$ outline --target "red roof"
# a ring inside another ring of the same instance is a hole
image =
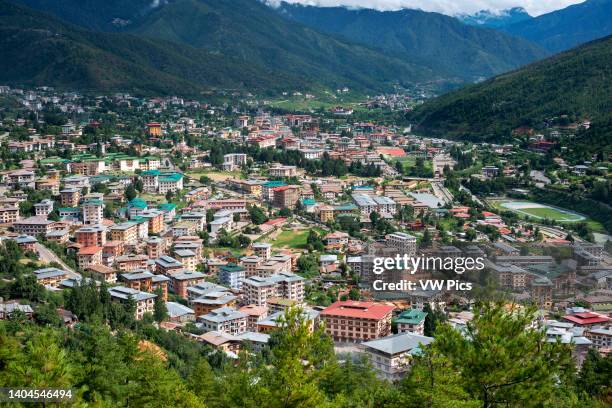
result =
[[[161,125],[160,123],[156,122],[151,122],[146,124],[147,127],[160,127]]]
[[[102,248],[97,246],[91,246],[87,247],[79,248],[78,255],[94,255],[99,252],[102,251]]]
[[[373,302],[351,301],[338,301],[328,307],[321,312],[321,316],[333,316],[357,318],[381,320],[395,309],[394,306]]]
[[[600,314],[591,312],[585,312],[581,313],[577,313],[573,315],[567,315],[563,317],[566,320],[570,321],[579,325],[589,325],[609,322],[611,319],[610,318]]]
[[[282,218],[271,219],[263,223],[265,224],[262,225],[275,225],[286,221],[286,218],[284,218],[280,217]]]

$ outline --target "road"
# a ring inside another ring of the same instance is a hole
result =
[[[39,254],[40,258],[44,263],[48,263],[55,262],[61,265],[63,269],[67,271],[70,278],[76,279],[80,280],[82,276],[67,265],[52,251],[40,243],[36,243],[35,245],[37,253]]]

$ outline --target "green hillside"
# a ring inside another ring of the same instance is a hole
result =
[[[166,40],[212,50],[241,59],[247,64],[259,64],[271,70],[281,69],[308,80],[317,81],[324,85],[335,87],[345,86],[372,89],[390,88],[394,84],[410,85],[419,82],[434,80],[439,78],[431,69],[375,51],[369,48],[336,38],[284,19],[267,6],[257,0],[176,0],[151,12],[147,17],[131,27],[129,31],[148,37]]]
[[[469,138],[473,140],[500,140],[510,137],[512,129],[522,126],[541,126],[545,120],[563,115],[576,118],[589,118],[594,121],[603,121],[612,109],[612,37],[606,37],[520,69],[444,95],[429,101],[411,113],[409,117],[415,124],[416,131],[423,134]]]
[[[134,16],[132,23],[121,32],[91,31],[84,27],[77,28],[61,21],[0,0],[3,36],[0,42],[0,54],[11,58],[0,63],[8,71],[0,73],[0,80],[19,83],[56,85],[101,90],[117,89],[156,92],[192,93],[207,88],[239,88],[262,92],[347,87],[364,92],[378,92],[391,89],[394,85],[412,86],[417,83],[441,80],[429,68],[388,56],[372,49],[335,38],[283,19],[275,11],[255,0],[177,0]],[[87,21],[97,0],[87,0],[81,12],[77,2],[70,0],[59,4],[42,1],[29,1],[74,23]],[[100,8],[100,16],[92,21],[89,28],[101,31],[120,8],[117,0]],[[12,61],[28,66],[27,72],[17,69]],[[43,30],[63,33],[61,37],[50,35]],[[71,69],[64,67],[65,60],[71,60]]]
[[[273,78],[265,69],[252,65],[245,65],[239,60],[208,51],[127,34],[95,33],[73,27],[51,17],[4,1],[0,2],[0,82],[26,85],[42,85],[100,91],[130,90],[137,93],[152,94],[178,93],[192,96],[207,88],[244,88],[278,91],[282,87],[306,82],[300,78],[277,72]]]
[[[533,43],[491,29],[469,26],[454,18],[437,13],[406,9],[395,11],[380,11],[369,9],[350,9],[343,7],[313,7],[283,3],[279,9],[279,14],[320,31],[340,35],[352,41],[378,48],[407,60],[416,61],[446,75],[454,76],[470,82],[498,74],[547,56],[547,52]]]

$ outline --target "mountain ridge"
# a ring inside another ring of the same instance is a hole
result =
[[[612,64],[612,36],[608,36],[519,69],[443,95],[426,102],[408,115],[417,132],[423,134],[466,139],[499,141],[509,138],[513,130],[522,126],[539,126],[550,118],[565,115],[575,119],[606,120],[612,110]]]
[[[527,41],[503,34],[498,31],[487,28],[469,26],[452,17],[418,10],[404,9],[397,11],[378,11],[371,9],[349,9],[345,7],[316,7],[290,4],[283,1],[276,9],[282,16],[327,33],[337,34],[352,41],[376,47],[394,55],[400,55],[431,67],[436,67],[448,74],[458,76],[469,82],[477,80],[510,70],[548,55],[546,51]]]

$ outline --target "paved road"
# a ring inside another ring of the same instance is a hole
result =
[[[39,254],[40,258],[43,262],[48,263],[55,262],[61,265],[63,269],[67,271],[70,278],[77,279],[81,279],[81,275],[75,271],[67,265],[52,251],[40,243],[36,243],[35,245],[37,253]]]

